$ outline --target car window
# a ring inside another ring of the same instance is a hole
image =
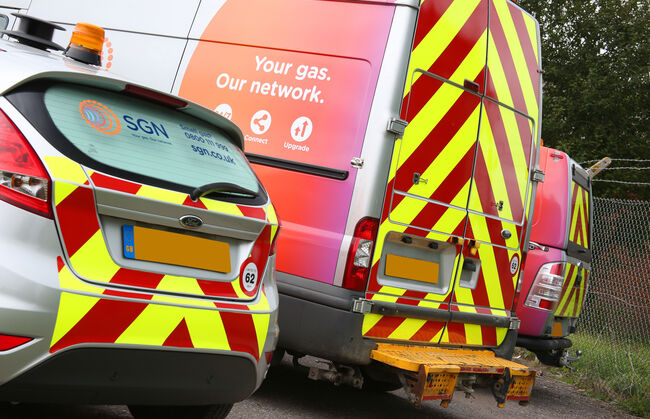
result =
[[[7,16],[3,14],[0,14],[0,30],[4,30],[7,28],[9,20]]]
[[[44,97],[45,106],[58,130],[77,148],[89,157],[103,164],[122,170],[193,188],[210,183],[225,182],[234,184],[258,193],[261,186],[240,149],[236,146],[216,127],[175,110],[116,93],[78,85],[53,85],[46,90]]]

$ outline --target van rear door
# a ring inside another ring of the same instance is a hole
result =
[[[463,266],[481,266],[477,281],[466,281],[460,274],[454,298],[458,304],[451,305],[453,310],[490,314],[494,316],[510,316],[522,260],[522,249],[532,195],[530,176],[535,166],[535,153],[539,143],[538,121],[540,113],[541,81],[539,69],[540,49],[537,22],[514,3],[504,0],[489,0],[488,52],[485,96],[482,103],[481,122],[469,206],[469,221],[466,229]],[[496,333],[497,343],[502,340],[507,329],[483,328],[483,335]],[[472,256],[472,248],[476,248],[476,256]]]
[[[469,345],[498,346],[505,336],[517,279],[527,210],[530,199],[529,173],[533,164],[539,94],[537,23],[517,7],[504,0],[425,2],[421,6],[402,115],[409,123],[398,150],[399,154],[382,220],[367,297],[372,300],[450,311],[446,318],[431,312],[438,322],[368,314],[363,333],[370,337]],[[422,266],[422,279],[411,278],[390,266],[391,261],[408,266]],[[504,317],[497,327],[486,327],[477,323],[492,323],[482,315]],[[512,81],[523,86],[510,93]],[[524,24],[525,34],[519,24],[514,30],[512,21]],[[509,21],[505,35],[501,21]]]
[[[419,15],[402,108],[402,117],[409,123],[402,139],[396,143],[386,199],[373,260],[373,269],[368,283],[367,298],[373,301],[402,304],[437,310],[437,319],[428,321],[374,314],[366,315],[362,329],[366,337],[421,341],[438,343],[444,333],[462,248],[477,137],[480,124],[481,96],[485,90],[485,73],[487,49],[488,0],[474,2],[423,2]],[[417,265],[420,269],[414,270],[408,268]]]

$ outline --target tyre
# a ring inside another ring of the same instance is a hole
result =
[[[188,419],[218,419],[225,418],[233,407],[233,404],[221,404],[217,405],[197,406],[154,406],[132,405],[127,406],[134,419],[175,419],[179,418]]]
[[[533,351],[536,355],[540,362],[546,365],[557,367],[561,367],[566,363],[567,351],[566,349],[552,349],[554,350],[542,351]]]

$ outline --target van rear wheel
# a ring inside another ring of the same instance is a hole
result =
[[[221,419],[226,417],[232,408],[234,404],[217,404],[219,405],[196,406],[159,406],[129,405],[128,407],[130,412],[135,419],[174,419],[178,418],[195,419]]]

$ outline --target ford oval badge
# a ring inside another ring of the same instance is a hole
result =
[[[184,215],[179,218],[179,221],[182,226],[189,228],[196,228],[201,227],[203,223],[202,219],[196,216],[192,215]]]

